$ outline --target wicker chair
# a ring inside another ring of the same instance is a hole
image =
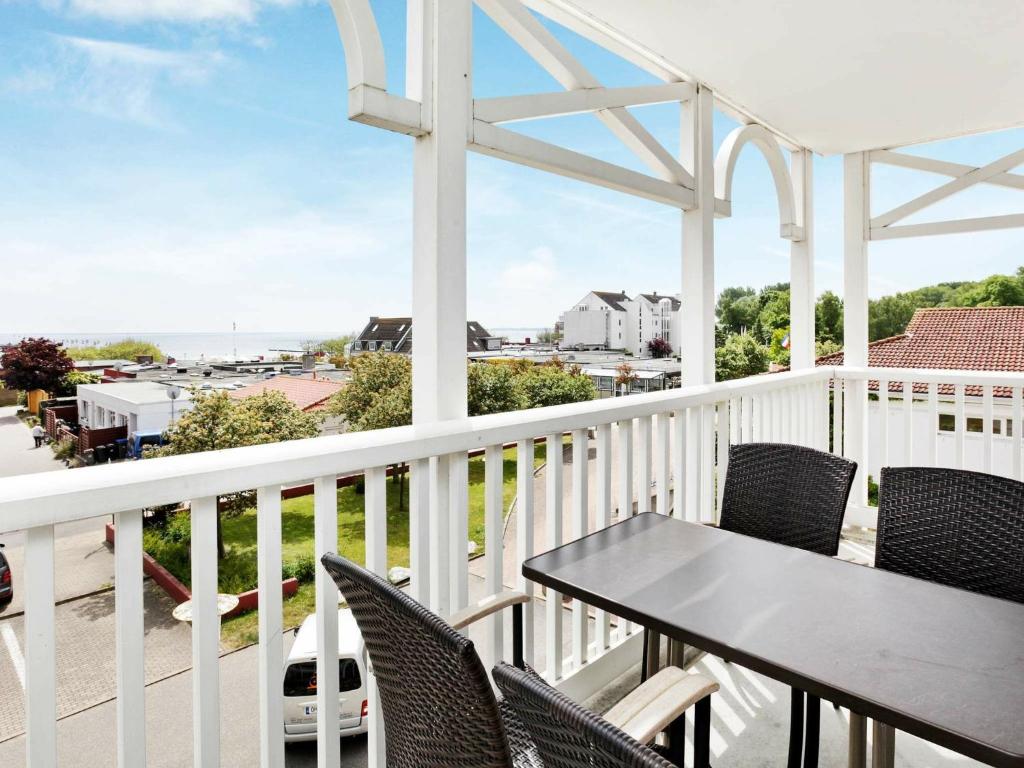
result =
[[[855,462],[828,453],[797,445],[764,443],[749,443],[730,446],[719,524],[722,529],[829,556],[835,556],[838,551],[842,525],[857,466]],[[805,768],[817,766],[820,722],[820,703],[817,697],[806,696],[806,741],[803,733],[805,694],[797,689],[791,689],[791,721],[788,766],[794,768],[800,765],[802,753]]]
[[[653,737],[654,724],[638,740],[624,728],[614,724],[615,710],[621,710],[619,704],[605,719],[580,706],[547,684],[532,672],[500,663],[492,672],[494,680],[504,696],[504,703],[513,710],[532,740],[545,768],[663,768],[683,765],[680,753],[684,737],[679,729],[672,734],[677,751],[672,762],[644,743]],[[710,690],[700,681],[701,690],[695,692],[696,701],[695,724],[695,768],[707,768],[709,756],[710,712]],[[685,729],[685,721],[680,715],[675,721]],[[679,669],[678,674],[694,679],[701,676],[687,675]]]
[[[934,468],[899,467],[881,469],[875,566],[879,568],[1024,604],[1024,483],[979,472]]]
[[[543,768],[524,733],[516,732],[516,720],[504,718],[485,670],[471,641],[428,609],[375,574],[335,554],[325,554],[321,561],[345,598],[359,626],[376,679],[386,731],[388,768],[509,768],[516,765]],[[491,600],[491,605],[508,604],[502,600]]]

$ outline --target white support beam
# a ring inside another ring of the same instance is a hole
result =
[[[953,220],[871,228],[870,233],[870,240],[883,240],[922,236],[941,235],[1024,227],[1024,213]]]
[[[658,179],[497,126],[477,120],[473,125],[473,135],[470,149],[485,154],[640,197],[685,210],[694,205],[694,193],[690,189]]]
[[[539,64],[566,89],[572,90],[602,87],[601,83],[558,41],[550,31],[517,0],[477,0],[477,5]],[[693,177],[625,108],[615,107],[597,112],[597,117],[643,162],[656,174],[666,181],[688,187],[693,185]]]
[[[844,155],[844,364],[848,366],[866,366],[868,362],[868,240],[870,201],[870,163],[866,153],[859,152]],[[844,405],[844,444],[843,455],[858,462],[857,476],[851,502],[854,506],[865,506],[867,502],[866,468],[867,432],[867,381],[848,381]]]
[[[813,367],[815,356],[815,304],[813,230],[813,155],[808,149],[792,152],[791,171],[795,210],[798,224],[803,230],[803,239],[792,241],[790,246],[791,318],[790,338],[791,346],[791,367],[795,370]]]
[[[690,100],[695,88],[689,83],[677,82],[654,85],[612,88],[598,87],[495,98],[479,99],[474,102],[474,117],[485,122],[501,123],[594,112],[607,109]]]
[[[349,118],[356,122],[413,136],[421,136],[430,131],[429,127],[425,128],[422,113],[422,105],[418,102],[397,96],[365,84],[361,84],[350,89],[348,98]]]
[[[387,90],[385,56],[382,42],[369,0],[329,0],[344,47],[349,89],[365,84],[381,91]]]
[[[710,89],[701,86],[693,98],[682,106],[681,135],[682,160],[695,178],[695,207],[683,213],[682,254],[682,306],[687,318],[688,330],[680,339],[683,385],[712,384],[715,378],[714,355],[715,300],[714,287],[714,225],[715,209],[713,120],[714,98]]]
[[[427,45],[430,51],[415,55],[409,62],[408,78],[430,106],[432,132],[416,138],[414,147],[413,284],[413,319],[416,341],[413,353],[413,421],[419,423],[466,417],[466,150],[471,112],[471,0],[410,0],[410,21],[428,29],[410,28],[407,34],[418,50]]]
[[[875,150],[870,153],[871,162],[922,171],[952,177],[960,177],[977,170],[975,166],[896,152],[889,150]],[[1024,190],[1024,175],[1007,173],[999,173],[980,182],[987,184],[1020,190]]]
[[[975,168],[934,189],[874,218],[870,222],[872,229],[885,227],[910,215],[926,208],[970,187],[1000,175],[1024,163],[1024,149],[1020,149],[979,168]]]

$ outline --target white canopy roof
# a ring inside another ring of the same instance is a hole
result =
[[[694,0],[526,0],[531,6],[635,61],[644,59],[646,68],[707,84],[727,103],[797,143],[823,154],[901,146],[935,139],[1024,125],[1024,4],[1019,0],[778,0],[732,0],[717,2]]]

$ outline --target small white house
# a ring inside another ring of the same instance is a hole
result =
[[[79,422],[93,429],[126,426],[129,435],[135,432],[161,432],[167,429],[181,413],[192,408],[193,404],[190,392],[186,388],[177,387],[178,397],[174,401],[169,395],[171,388],[167,384],[151,381],[131,381],[110,383],[81,385],[77,387]]]
[[[568,349],[594,349],[623,350],[637,357],[647,356],[647,343],[655,338],[664,338],[677,351],[679,347],[680,324],[679,319],[680,301],[677,297],[660,295],[656,293],[642,293],[631,299],[623,292],[591,291],[560,317],[563,327],[562,347]]]

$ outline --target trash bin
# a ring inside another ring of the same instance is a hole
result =
[[[121,438],[116,440],[115,439],[116,451],[117,460],[124,460],[127,456],[128,442],[126,438]]]
[[[97,464],[106,463],[108,456],[107,446],[103,445],[97,445],[93,450],[94,457]]]

